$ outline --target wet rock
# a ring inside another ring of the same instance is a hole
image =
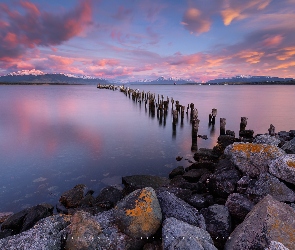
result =
[[[254,131],[252,130],[243,130],[241,131],[240,129],[239,133],[239,137],[250,139],[252,139],[254,134]]]
[[[162,245],[161,241],[157,242],[154,242],[145,244],[143,248],[143,250],[162,250],[163,248],[162,249]]]
[[[295,200],[295,193],[282,182],[278,179],[275,177],[269,174],[261,174],[257,180],[251,180],[248,187],[246,191],[246,194],[256,203],[259,201],[268,194],[272,196],[275,199],[279,201],[290,202],[294,202]]]
[[[294,138],[291,140],[286,142],[282,147],[282,148],[286,153],[291,154],[295,154],[295,138]]]
[[[58,213],[66,214],[70,214],[68,212],[68,210],[65,206],[60,203],[57,203],[56,205],[56,209]]]
[[[295,184],[295,154],[288,154],[290,155],[286,155],[279,157],[271,162],[269,165],[269,172],[273,175],[289,183]]]
[[[52,215],[54,207],[52,205],[48,204],[40,204],[21,211],[9,217],[2,223],[1,228],[2,229],[8,229],[13,230],[14,235],[15,234],[25,231],[31,228],[41,219]]]
[[[213,148],[213,153],[219,156],[221,156],[223,154],[226,147],[232,144],[237,140],[234,136],[228,135],[221,135],[218,137],[218,141],[217,143]]]
[[[270,145],[265,144],[245,143],[235,143],[227,147],[224,151],[225,155],[229,156],[232,161],[243,173],[252,177],[257,177],[259,174],[268,172],[268,165],[272,160],[286,154],[283,150],[277,147]]]
[[[254,140],[253,139],[253,143],[260,144],[265,144],[274,146],[278,146],[280,142],[281,141],[277,138],[273,136],[265,134],[266,135],[262,135],[256,136]]]
[[[195,194],[190,197],[190,198],[186,200],[187,202],[188,203],[194,207],[199,210],[203,208],[205,208],[213,204],[214,201],[213,196],[209,195],[205,195],[207,196],[200,194]]]
[[[102,232],[102,231],[98,222],[88,213],[81,211],[79,211],[74,214],[71,219],[71,223],[69,227],[69,232],[66,243],[65,249],[78,249],[76,250],[83,249],[94,249],[98,246],[99,242],[99,236]]]
[[[243,176],[237,183],[237,192],[243,194],[245,193],[248,187],[251,180],[252,179],[248,176]]]
[[[256,205],[247,216],[243,223],[237,226],[230,236],[225,245],[225,250],[242,249],[266,249],[271,241],[277,241],[281,243],[286,247],[290,249],[294,249],[295,229],[295,211],[288,205],[278,201],[269,195],[268,195]]]
[[[66,208],[75,208],[80,206],[81,202],[84,197],[84,194],[86,190],[86,186],[83,184],[79,184],[74,187],[74,188],[64,192],[61,196],[59,200]]]
[[[205,188],[204,184],[199,182],[195,183],[191,183],[185,180],[182,176],[179,175],[170,180],[170,185],[171,187],[175,187],[185,189],[189,189],[195,192],[199,193],[203,192]]]
[[[208,232],[198,227],[193,226],[187,223],[172,217],[166,219],[163,224],[162,234],[163,250],[174,249],[179,249],[186,250],[193,249],[200,250],[204,249],[209,250],[218,250],[214,245],[212,240]]]
[[[95,204],[101,206],[105,205],[109,210],[109,208],[113,208],[123,197],[123,193],[122,190],[120,190],[112,186],[110,186],[102,189],[98,196],[97,196],[95,200]]]
[[[131,237],[137,238],[144,237],[149,237],[156,233],[161,224],[162,220],[162,215],[160,206],[155,191],[150,187],[148,187],[143,189],[134,191],[118,203],[114,210],[116,221],[121,231]]]
[[[66,235],[65,228],[68,226],[69,222],[68,218],[66,216],[56,215],[55,216],[51,216],[41,220],[31,229],[21,233],[17,235],[11,236],[0,240],[0,249],[10,250],[21,249],[25,249],[36,250],[43,249],[58,250],[63,249],[64,241]]]
[[[200,148],[194,155],[194,159],[197,161],[202,162],[204,161],[209,162],[207,161],[212,162],[216,162],[218,159],[218,155],[214,154],[213,150],[211,149],[204,148]]]
[[[157,193],[158,199],[161,207],[163,218],[164,219],[171,217],[173,217],[179,220],[181,220],[195,226],[202,228],[202,229],[206,229],[205,222],[203,216],[199,213],[197,209],[193,207],[184,201],[178,198],[173,194],[168,192],[169,191],[165,191]]]
[[[290,134],[289,132],[285,131],[280,131],[279,133],[278,131],[278,135],[280,138],[281,139],[285,141],[289,141],[291,139]]]
[[[158,189],[157,192],[160,192],[167,191],[173,194],[177,197],[185,201],[187,201],[191,197],[193,192],[189,189],[180,188],[171,186],[169,187],[163,187]]]
[[[233,193],[235,191],[237,182],[239,181],[241,176],[240,172],[236,169],[228,159],[223,159],[219,161],[219,162],[215,172],[211,175],[210,176],[208,182],[208,188],[211,193],[222,198],[227,198],[229,194]]]
[[[271,241],[269,247],[264,250],[289,250],[289,249],[285,247],[282,243],[275,241]]]
[[[125,186],[125,190],[129,193],[135,190],[140,189],[147,187],[151,187],[154,189],[156,189],[160,187],[169,185],[169,179],[165,177],[154,176],[150,175],[131,175],[133,176],[128,176],[122,177],[122,182]]]
[[[170,172],[169,177],[171,179],[178,175],[182,175],[186,172],[185,171],[183,166],[178,166],[178,167],[174,169]]]
[[[231,216],[240,220],[241,221],[243,221],[247,214],[251,211],[255,204],[247,198],[247,196],[238,193],[234,193],[230,195],[229,196],[225,204],[226,207],[228,207],[229,212]]]
[[[9,217],[13,215],[13,212],[3,212],[5,213],[0,213],[0,223],[2,223]]]
[[[208,169],[210,171],[214,171],[216,166],[216,163],[204,161],[205,162],[198,162],[194,163],[185,169],[188,171],[188,170],[197,169]]]
[[[227,239],[231,232],[231,220],[229,212],[227,207],[222,205],[218,205],[216,204],[206,208],[205,208],[200,211],[204,217],[206,224],[206,229],[209,233],[214,241],[214,245],[221,249],[224,245]]]
[[[210,174],[211,172],[208,170],[203,168],[201,169],[194,169],[190,170],[181,176],[184,178],[184,179],[190,182],[198,182],[198,181],[202,175],[206,174]]]

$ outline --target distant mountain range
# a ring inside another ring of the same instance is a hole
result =
[[[216,84],[235,83],[245,83],[264,82],[268,83],[275,82],[284,82],[294,80],[293,78],[283,78],[267,76],[258,76],[240,75],[242,76],[238,76],[229,78],[223,78],[211,80],[206,83],[209,84]]]

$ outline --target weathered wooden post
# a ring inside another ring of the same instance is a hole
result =
[[[247,123],[248,118],[246,117],[241,117],[240,130],[240,131],[244,131],[246,129]]]
[[[173,116],[173,124],[177,124],[178,120],[178,111],[177,110],[173,110],[172,112]]]
[[[274,136],[275,136],[275,126],[272,124],[270,124],[270,128],[268,129],[269,133],[269,135]]]
[[[194,104],[192,102],[190,105],[191,113],[191,118],[193,116]]]
[[[220,118],[220,135],[225,135],[225,128],[226,122],[226,118]]]
[[[213,108],[212,111],[212,125],[215,125],[215,118],[217,115],[217,109]]]

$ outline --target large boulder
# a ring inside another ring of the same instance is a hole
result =
[[[245,195],[237,193],[230,194],[226,202],[225,206],[228,207],[229,212],[231,215],[233,217],[241,221],[245,218],[247,214],[251,211],[255,204],[251,201]]]
[[[164,177],[149,175],[131,175],[133,176],[128,176],[122,177],[122,183],[124,184],[126,192],[130,193],[138,189],[141,189],[147,187],[151,187],[154,189],[156,189],[160,187],[169,185],[169,181],[170,182],[168,178]]]
[[[285,155],[273,160],[269,165],[269,172],[273,175],[289,183],[295,184],[295,154],[288,154],[290,155]]]
[[[17,235],[11,236],[0,240],[0,249],[10,250],[21,249],[26,250],[41,249],[58,250],[63,249],[64,241],[63,241],[66,237],[65,228],[69,225],[69,220],[67,216],[55,215],[56,216],[51,216],[41,220],[31,229],[21,233]]]
[[[163,250],[173,249],[190,250],[190,249],[201,250],[218,250],[214,245],[209,233],[201,228],[193,226],[187,223],[172,217],[169,217],[163,223],[162,234]]]
[[[253,143],[260,144],[265,144],[274,146],[278,146],[280,142],[280,139],[279,139],[275,137],[270,135],[264,134],[265,135],[260,135],[255,137],[253,141]]]
[[[159,201],[162,211],[163,219],[170,218],[168,217],[173,217],[179,220],[181,220],[190,224],[201,228],[205,230],[206,228],[205,221],[203,215],[200,214],[197,209],[193,207],[184,201],[178,198],[173,194],[167,191],[163,191],[158,193],[158,197]]]
[[[295,154],[295,138],[294,138],[291,140],[286,142],[282,147],[282,148],[286,153],[291,154]]]
[[[67,208],[75,208],[80,206],[82,200],[83,200],[86,189],[86,186],[83,184],[78,184],[73,188],[69,190],[64,192],[61,196],[59,200],[61,204],[62,204]]]
[[[45,218],[52,215],[54,207],[52,205],[44,203],[45,204],[40,204],[26,209],[19,212],[9,217],[2,223],[1,228],[2,229],[8,229],[13,230],[13,234],[17,234],[17,233],[25,231],[33,227],[37,222],[43,218]]]
[[[133,192],[127,196],[117,204],[114,210],[116,221],[121,231],[130,236],[136,238],[145,237],[149,237],[156,233],[160,226],[162,221],[162,215],[160,206],[155,192],[153,188],[148,187],[143,189],[137,190]]]
[[[190,182],[198,182],[201,177],[202,176],[206,174],[209,175],[211,172],[208,170],[204,168],[200,168],[202,169],[192,169],[182,175],[182,177],[186,180]]]
[[[243,249],[247,250],[254,249],[266,249],[271,241],[277,241],[281,243],[286,247],[290,249],[294,249],[295,235],[295,211],[288,205],[278,201],[269,195],[268,195],[256,205],[247,216],[244,221],[244,222],[237,226],[230,236],[225,245],[225,250],[236,250]]]
[[[98,206],[108,208],[113,208],[123,197],[123,192],[115,187],[111,186],[110,186],[102,189],[99,194],[96,198],[95,201],[95,205]]]
[[[246,191],[246,194],[256,203],[259,201],[268,194],[272,196],[275,199],[279,201],[290,202],[294,202],[295,200],[295,193],[282,182],[277,178],[267,173],[265,174],[261,174],[257,180],[251,180],[248,187]]]
[[[268,172],[268,164],[273,160],[281,156],[285,155],[285,152],[281,149],[275,146],[270,145],[266,144],[244,143],[235,143],[230,145],[225,149],[224,153],[229,156],[232,161],[243,173],[252,177],[257,177],[259,174]]]
[[[215,204],[207,208],[202,209],[201,212],[205,219],[206,225],[206,229],[209,233],[211,236],[216,246],[220,249],[223,247],[226,241],[232,230],[231,227],[231,220],[229,212],[227,207],[222,205]]]

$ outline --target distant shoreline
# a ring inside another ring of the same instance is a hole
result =
[[[0,82],[0,85],[86,85],[88,84],[84,84],[78,83],[77,84],[71,83],[36,83],[20,82]],[[93,86],[95,86],[94,84]]]

